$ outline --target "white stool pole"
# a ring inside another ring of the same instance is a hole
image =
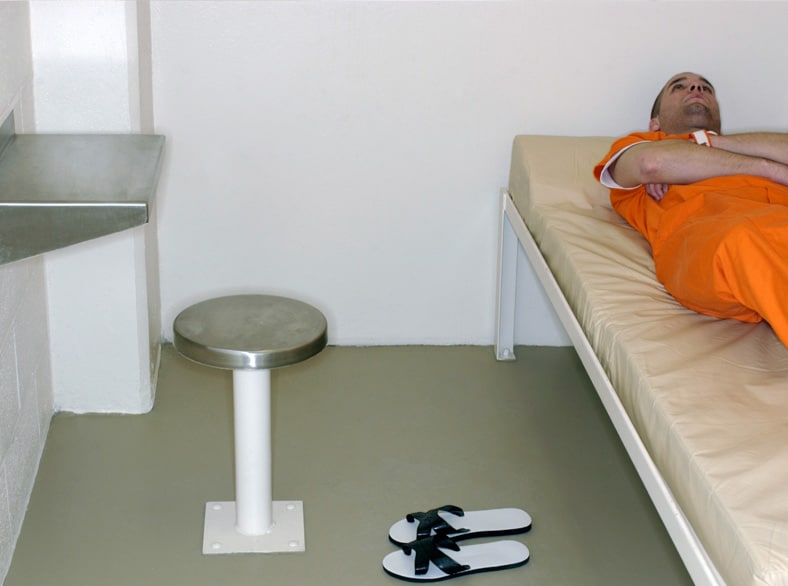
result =
[[[238,532],[247,535],[261,535],[270,531],[273,525],[272,496],[272,478],[270,392],[270,369],[234,369],[233,374],[236,495],[236,528]]]

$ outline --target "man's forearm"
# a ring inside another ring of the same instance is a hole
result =
[[[788,134],[781,133],[757,132],[755,133],[748,133],[714,136],[712,142],[713,147],[748,156],[764,158],[784,164],[788,164]]]
[[[637,144],[623,153],[611,170],[611,174],[618,184],[626,187],[633,187],[640,184],[688,184],[714,177],[741,174],[761,176],[783,184],[788,184],[788,166],[769,158],[758,155],[740,153],[726,148],[724,137],[713,137],[713,147],[700,146],[685,140],[671,139]],[[765,149],[762,142],[752,140],[732,139],[729,145],[744,151],[742,145],[747,144],[750,152],[754,152],[753,142],[759,142],[761,151]],[[769,147],[769,152],[778,150],[777,141]]]

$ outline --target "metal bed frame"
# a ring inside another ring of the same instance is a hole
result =
[[[514,360],[514,337],[517,259],[521,248],[525,253],[571,341],[654,505],[693,581],[698,585],[721,586],[725,584],[652,459],[641,439],[551,271],[507,190],[502,188],[500,200],[500,226],[498,256],[495,350],[497,360]]]

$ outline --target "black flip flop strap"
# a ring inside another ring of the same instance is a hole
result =
[[[436,509],[432,509],[426,512],[417,512],[406,515],[406,520],[411,523],[418,519],[419,523],[417,529],[417,539],[428,537],[433,530],[436,534],[459,533],[469,531],[466,529],[457,529],[453,527],[442,518],[437,512],[442,511],[447,512],[459,516],[463,516],[464,512],[461,508],[451,505],[447,505]]]
[[[460,564],[440,550],[439,547],[459,551],[459,546],[452,540],[446,536],[440,535],[416,540],[402,547],[407,556],[415,551],[415,575],[425,575],[428,571],[430,561],[448,575],[452,575],[469,570],[470,566]]]

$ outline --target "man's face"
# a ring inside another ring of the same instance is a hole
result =
[[[661,93],[660,107],[656,118],[652,119],[649,128],[653,130],[661,130],[669,134],[682,134],[702,129],[720,132],[720,118],[719,105],[716,98],[713,86],[704,78],[694,73],[681,73],[676,75],[666,84]]]

